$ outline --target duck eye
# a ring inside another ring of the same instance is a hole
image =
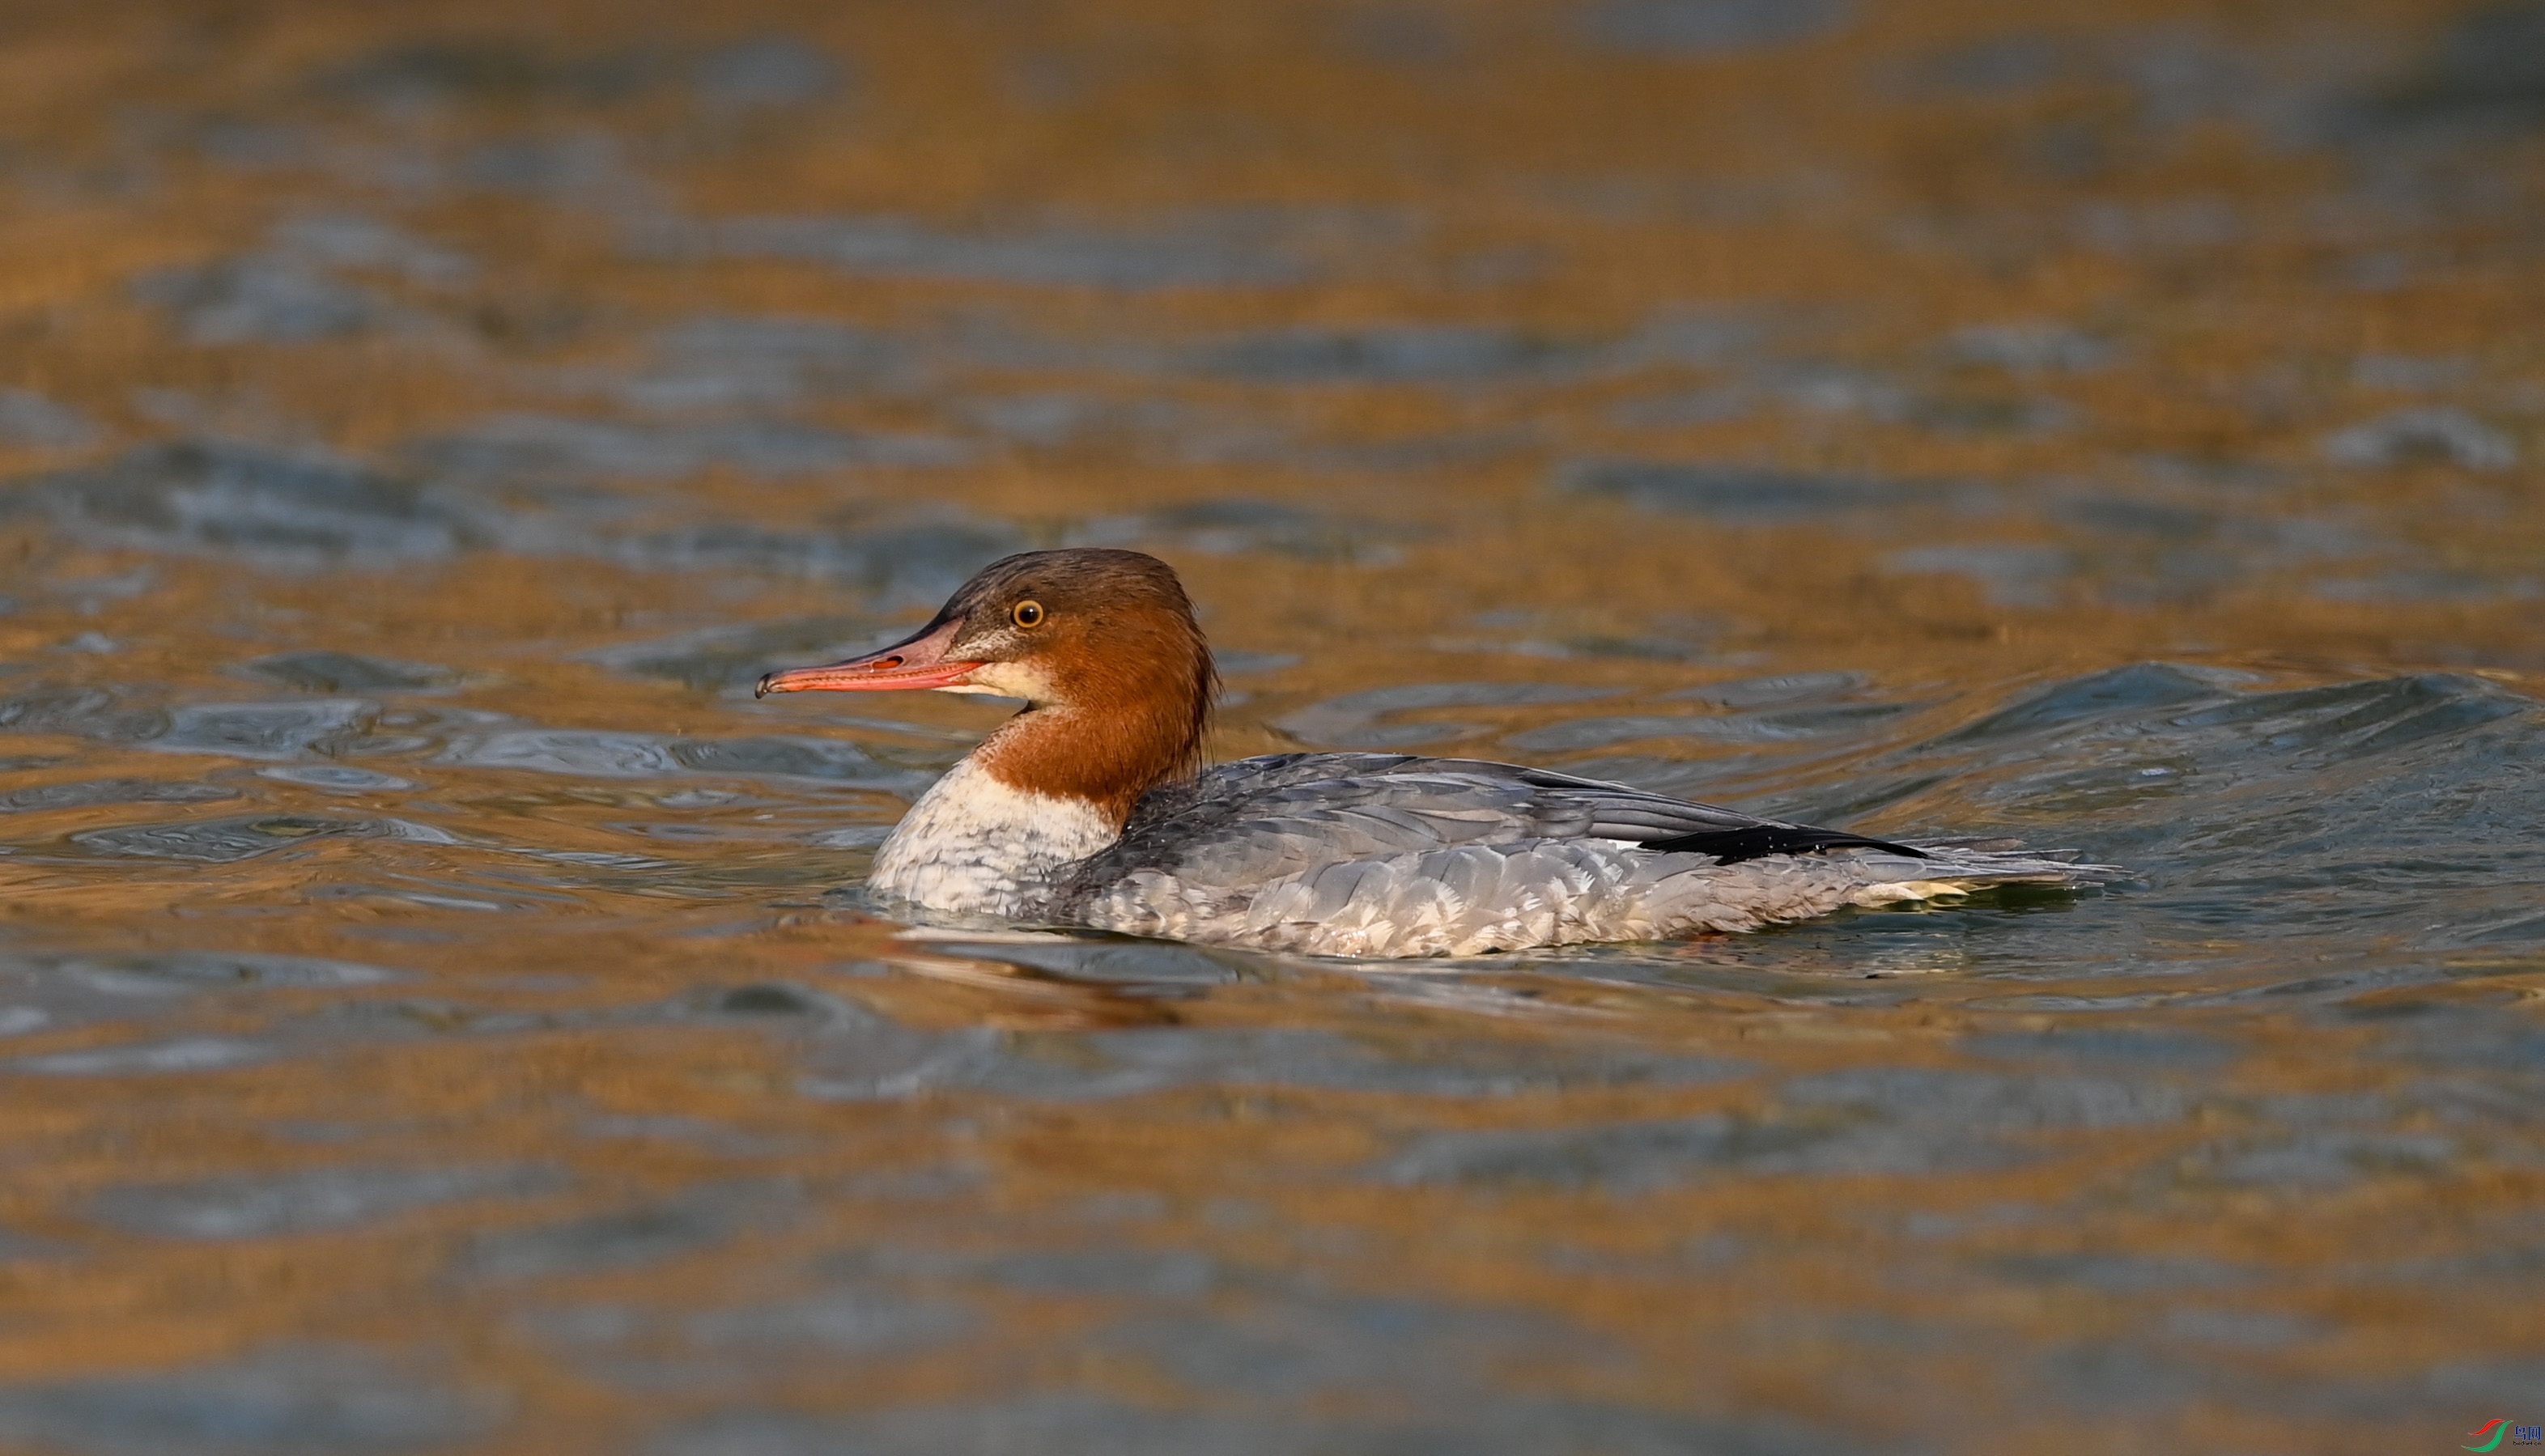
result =
[[[1012,610],[1012,619],[1019,628],[1032,628],[1041,623],[1045,615],[1044,609],[1038,602],[1027,600],[1016,604]]]

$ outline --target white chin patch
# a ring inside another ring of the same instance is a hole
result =
[[[1023,663],[1011,662],[993,662],[985,665],[969,674],[965,683],[938,690],[978,695],[1002,696],[1031,702],[1047,699],[1048,683],[1041,671]]]

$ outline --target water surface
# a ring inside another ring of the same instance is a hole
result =
[[[0,1444],[41,1453],[1635,1452],[2396,1452],[2536,1409],[2545,1381],[2545,367],[2532,347],[2545,147],[2536,6],[2076,7],[1625,0],[1571,5],[986,6],[379,11],[264,0],[213,15],[136,3],[23,9],[0,73]],[[2006,834],[2131,866],[2123,886],[1847,915],[1760,934],[1459,962],[1360,965],[1115,939],[905,937],[855,893],[883,833],[998,710],[941,697],[752,700],[758,674],[890,640],[995,555],[1063,542],[1149,548],[1187,574],[1230,680],[1214,752],[1375,747],[1511,758],[1883,835]]]

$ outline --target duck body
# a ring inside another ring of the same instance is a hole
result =
[[[1499,763],[1366,754],[1286,754],[1228,763],[1144,797],[1116,843],[1067,868],[1049,907],[1057,920],[1131,933],[1352,957],[1464,955],[1592,942],[1652,940],[1756,929],[1843,908],[1917,900],[2010,882],[2074,883],[2078,867],[2055,859],[1962,847],[1909,847],[1770,821],[1619,785]]]
[[[1496,762],[1358,753],[1287,753],[1193,768],[1214,678],[1181,587],[1165,564],[1134,552],[1081,549],[1013,556],[982,571],[914,638],[843,664],[772,675],[762,691],[913,688],[1021,695],[1029,704],[923,794],[877,852],[867,891],[886,906],[917,918],[991,919],[1326,955],[1439,956],[1746,930],[1855,907],[1923,900],[2005,884],[2087,885],[2119,877],[2116,870],[1978,840],[1900,843],[1766,819],[1620,785]]]

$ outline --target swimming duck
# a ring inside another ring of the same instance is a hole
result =
[[[757,692],[926,690],[1016,697],[1026,704],[925,791],[879,849],[867,888],[882,905],[918,919],[997,920],[1339,956],[1439,956],[1746,930],[1854,907],[1929,900],[2001,884],[2085,885],[2117,877],[2116,870],[1977,841],[1895,842],[1759,817],[1615,784],[1503,763],[1372,753],[1285,753],[1203,767],[1200,750],[1219,682],[1182,582],[1162,560],[1128,549],[1073,548],[1013,554],[980,570],[913,636],[848,661],[768,674]]]

